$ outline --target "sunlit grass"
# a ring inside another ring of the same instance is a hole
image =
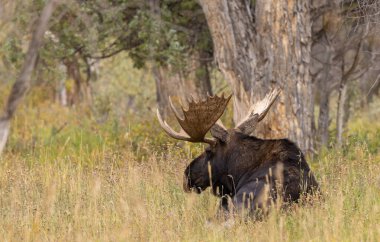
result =
[[[153,108],[146,108],[154,104],[154,89],[150,85],[154,82],[140,72],[131,71],[130,63],[122,56],[103,65],[104,70],[95,86],[95,101],[91,109],[86,105],[66,108],[52,102],[52,97],[46,97],[45,87],[34,87],[19,109],[12,123],[12,130],[6,151],[0,159],[0,241],[379,241],[380,234],[380,124],[375,117],[360,117],[349,123],[343,148],[326,151],[309,162],[322,188],[322,199],[313,200],[311,204],[296,204],[285,210],[273,210],[266,219],[259,222],[237,216],[233,224],[217,217],[219,201],[208,190],[200,195],[183,193],[182,184],[184,168],[191,159],[202,152],[203,145],[175,141],[166,137],[155,120]],[[0,107],[4,106],[10,85],[0,87]],[[139,97],[128,108],[128,95]],[[126,69],[113,67],[115,61],[126,65]],[[98,118],[108,111],[105,119]],[[229,121],[230,111],[225,118]]]
[[[144,120],[134,120],[130,117],[110,119],[100,124],[78,107],[71,110],[52,104],[41,104],[38,108],[30,109],[22,108],[13,123],[11,139],[4,155],[0,160],[0,241],[89,241],[264,241],[376,241],[380,236],[380,155],[373,145],[378,139],[379,126],[362,124],[365,120],[352,123],[349,141],[344,149],[327,152],[310,162],[317,177],[322,186],[323,199],[305,205],[297,204],[284,211],[275,210],[263,221],[253,221],[237,217],[234,224],[226,225],[225,221],[217,218],[218,200],[207,191],[200,195],[183,193],[182,188],[183,172],[187,162],[201,152],[202,146],[170,141],[160,130],[156,122],[150,122],[154,117],[148,117]]]

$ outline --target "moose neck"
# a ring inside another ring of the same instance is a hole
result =
[[[228,146],[218,159],[222,159],[222,167],[215,168],[215,174],[217,178],[213,182],[213,189],[214,193],[218,190],[221,196],[227,194],[233,196],[238,189],[241,181],[247,179],[244,177],[249,177],[254,170],[262,164],[261,161],[266,160],[266,158],[271,152],[271,146],[273,146],[273,140],[264,140],[251,136],[236,132],[234,132],[230,137]]]

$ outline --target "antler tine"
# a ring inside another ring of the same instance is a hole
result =
[[[184,119],[178,119],[179,123],[186,133],[191,137],[198,139],[204,138],[205,135],[220,117],[223,114],[227,104],[231,97],[225,98],[219,97],[217,95],[213,96],[209,96],[203,101],[198,103],[194,102],[190,102],[188,110],[184,110]]]
[[[180,114],[174,106],[172,101],[170,97],[169,98],[170,106],[174,113],[176,118],[182,129],[180,133],[176,132],[168,126],[166,122],[163,121],[158,111],[157,113],[158,119],[163,129],[172,137],[177,139],[184,140],[192,142],[205,142],[211,144],[215,144],[216,141],[213,139],[205,138],[205,135],[218,120],[223,113],[232,95],[226,98],[222,97],[208,95],[206,99],[198,102],[193,98],[189,101],[187,110],[184,109],[182,105],[181,106],[183,113],[183,115]]]
[[[167,134],[171,137],[175,139],[187,141],[191,141],[190,135],[189,137],[181,128],[181,131],[179,132],[174,131],[162,118],[160,113],[158,109],[157,110],[157,117],[159,122],[161,126]]]
[[[270,92],[260,101],[256,103],[250,108],[248,113],[245,119],[237,125],[236,129],[248,135],[252,135],[251,134],[254,130],[257,123],[261,121],[266,115],[273,104],[279,95],[281,91],[280,89],[275,88]]]
[[[169,95],[169,100],[170,106],[172,110],[173,111],[175,116],[178,121],[180,119],[183,120],[185,119],[180,116],[183,116],[179,114],[177,110],[174,106],[174,105],[170,96]],[[184,112],[183,106],[182,104],[181,107]]]
[[[191,95],[192,99],[193,97],[194,102],[199,103],[201,100],[200,96],[196,95]]]
[[[273,89],[271,92],[266,95],[264,99],[259,102],[255,105],[254,106],[254,112],[260,115],[258,121],[260,121],[264,118],[275,101],[281,92],[281,90],[279,89]]]

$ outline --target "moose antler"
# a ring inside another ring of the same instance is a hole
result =
[[[275,101],[279,95],[281,91],[280,89],[274,89],[269,93],[260,101],[251,106],[249,110],[248,115],[237,125],[235,129],[245,134],[250,135],[252,134],[255,128],[256,124],[262,120],[265,117],[269,110],[272,105]]]
[[[206,138],[205,135],[218,120],[223,113],[232,95],[225,98],[223,93],[221,97],[216,96],[218,95],[211,96],[207,94],[207,98],[204,100],[198,102],[193,99],[188,103],[188,107],[186,110],[182,105],[181,107],[183,114],[183,119],[177,111],[174,106],[170,98],[169,97],[171,108],[173,111],[178,122],[182,128],[180,132],[174,131],[162,118],[158,109],[157,112],[157,116],[161,126],[165,130],[167,134],[173,138],[186,141],[193,142],[203,142],[208,143],[212,145],[215,143],[215,139]]]

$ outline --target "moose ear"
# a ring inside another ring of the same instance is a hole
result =
[[[212,136],[217,139],[224,143],[227,143],[229,134],[225,127],[220,123],[215,123],[210,130]]]

